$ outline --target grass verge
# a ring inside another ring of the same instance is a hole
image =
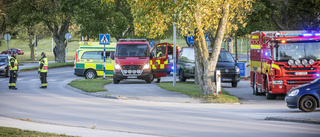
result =
[[[70,136],[62,134],[49,133],[33,131],[27,130],[23,130],[15,128],[5,127],[0,127],[0,136],[23,136],[23,137],[27,136],[44,137],[73,137],[71,136]]]
[[[74,65],[74,63],[72,62],[68,62],[66,63],[52,63],[48,64],[48,67],[49,69],[52,68],[67,67],[73,67]],[[39,67],[37,66],[33,67],[32,67],[20,69],[21,72],[25,71],[38,70]]]
[[[186,81],[188,82],[178,82],[177,81],[176,86],[173,86],[172,82],[165,82],[157,84],[162,88],[169,91],[178,92],[183,94],[188,95],[193,98],[196,98],[205,99],[205,103],[238,103],[239,101],[240,100],[236,97],[231,95],[222,88],[222,93],[217,96],[219,97],[217,97],[213,95],[205,95],[207,96],[202,95],[199,85],[194,84],[194,82],[190,82]]]
[[[108,90],[104,88],[104,85],[108,84],[112,82],[112,80],[104,79],[106,80],[102,79],[76,79],[78,80],[74,80],[71,82],[67,84],[75,88],[79,89],[83,91],[92,93],[95,92],[107,91]]]

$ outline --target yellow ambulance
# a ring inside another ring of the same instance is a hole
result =
[[[80,44],[79,48],[76,52],[74,67],[74,75],[79,76],[83,76],[87,79],[93,79],[99,76],[103,76],[104,58],[104,53],[103,55],[104,49],[104,45],[99,45],[99,42],[81,42],[78,44]],[[114,60],[111,59],[111,56],[113,56],[115,51],[116,43],[111,43],[110,45],[106,45],[105,49],[106,51],[105,75],[106,76],[113,76]]]

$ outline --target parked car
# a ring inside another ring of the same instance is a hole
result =
[[[229,51],[221,50],[219,56],[216,68],[216,70],[220,70],[221,76],[221,82],[226,83],[231,83],[232,87],[237,87],[237,84],[240,80],[240,70],[238,66],[237,65],[237,61],[235,61]],[[182,82],[186,81],[186,79],[193,78],[195,77],[195,63],[194,48],[182,48],[180,52],[179,63],[178,62],[179,74],[179,81],[183,81]],[[213,53],[211,52],[213,51],[209,50],[209,54]]]
[[[24,51],[20,49],[16,48],[12,48],[5,51],[2,51],[1,54],[11,54],[12,51],[14,51],[19,55],[23,55],[24,53]]]
[[[9,68],[8,70],[9,66],[8,68],[9,65],[8,64],[10,57],[9,55],[0,55],[0,75],[3,76],[9,77]]]
[[[320,101],[319,103],[320,97],[320,78],[316,79],[310,83],[309,83],[290,89],[285,98],[286,103],[287,101],[287,106],[290,108],[298,108],[303,111],[307,112],[311,112],[315,110],[318,107],[320,107]]]

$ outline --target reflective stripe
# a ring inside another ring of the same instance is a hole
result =
[[[165,64],[164,66],[164,64],[160,64],[160,69],[164,69]]]
[[[9,83],[9,86],[15,86],[17,84],[13,83]]]
[[[44,84],[40,84],[43,86],[47,86],[47,83],[42,83]]]
[[[259,35],[254,35],[253,34],[252,39],[259,39]]]
[[[260,49],[261,47],[261,45],[251,45],[251,49]]]

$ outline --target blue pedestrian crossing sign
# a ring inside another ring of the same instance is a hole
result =
[[[110,45],[110,34],[99,34],[99,44],[102,45]]]

